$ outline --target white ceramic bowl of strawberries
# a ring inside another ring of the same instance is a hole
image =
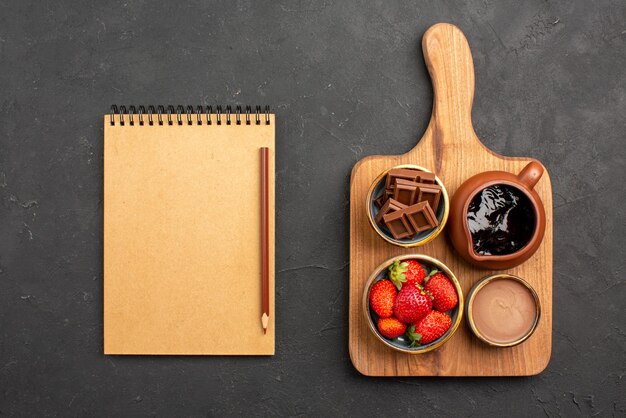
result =
[[[362,305],[366,321],[375,336],[383,343],[394,350],[411,354],[419,354],[431,351],[441,346],[452,337],[462,320],[464,300],[460,284],[451,270],[442,261],[424,255],[412,254],[391,258],[376,268],[365,285]]]

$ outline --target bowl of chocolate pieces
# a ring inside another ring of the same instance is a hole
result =
[[[406,248],[422,245],[432,241],[443,229],[448,218],[449,206],[449,199],[446,189],[441,181],[433,172],[416,165],[399,165],[385,171],[378,176],[371,185],[367,197],[366,206],[370,223],[379,236],[389,243]]]

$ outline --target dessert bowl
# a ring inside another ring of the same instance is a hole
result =
[[[385,191],[387,174],[392,170],[397,169],[406,169],[415,170],[427,173],[432,173],[431,171],[416,165],[406,164],[392,167],[382,172],[372,183],[367,194],[366,201],[366,209],[370,225],[379,236],[391,244],[407,248],[423,245],[431,241],[437,237],[443,229],[447,221],[450,206],[448,193],[442,181],[435,175],[434,180],[435,184],[441,188],[440,198],[438,206],[434,211],[438,224],[437,226],[431,229],[419,232],[410,238],[395,239],[391,232],[386,226],[378,224],[375,219],[379,211],[375,201]]]
[[[418,254],[409,254],[388,259],[377,267],[365,283],[362,301],[362,308],[366,323],[375,337],[385,345],[397,351],[410,354],[422,354],[437,349],[450,339],[457,329],[462,319],[464,311],[464,300],[460,283],[452,271],[443,262],[431,257]],[[380,318],[371,306],[370,301],[370,292],[376,283],[388,277],[388,269],[396,262],[403,262],[408,260],[415,260],[427,271],[437,270],[445,275],[451,283],[458,298],[458,302],[455,307],[445,313],[450,319],[450,325],[446,332],[438,338],[425,344],[412,346],[410,338],[408,334],[410,325],[407,329],[407,333],[393,339],[383,336],[377,327],[377,323]]]
[[[540,301],[536,292],[529,283],[517,276],[506,274],[498,274],[483,278],[476,283],[469,292],[466,305],[466,319],[471,330],[478,339],[487,344],[496,347],[510,347],[520,344],[530,338],[538,325],[541,315],[541,308]]]

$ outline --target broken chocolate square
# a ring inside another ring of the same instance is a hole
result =
[[[414,182],[401,179],[396,179],[396,185],[394,191],[393,198],[397,201],[408,206],[416,203],[417,196],[418,192],[417,188],[419,184]]]
[[[404,214],[408,220],[411,226],[417,233],[431,229],[439,225],[438,219],[430,206],[428,202],[423,201],[402,210],[402,211],[393,213],[394,215],[397,213]]]
[[[394,186],[397,179],[401,179],[411,181],[416,181],[417,177],[421,172],[417,170],[411,169],[404,169],[401,168],[397,169],[392,169],[387,173],[385,189],[392,189]]]
[[[403,209],[408,206],[397,201],[390,197],[383,205],[377,214],[374,220],[378,223],[381,223],[383,220],[383,216],[389,213]]]
[[[432,210],[435,212],[437,211],[439,205],[441,194],[441,186],[434,184],[430,184],[418,183],[417,189],[418,189],[416,202],[421,202],[425,201],[429,203]]]
[[[377,208],[380,209],[384,204],[385,200],[385,196],[384,191],[378,198],[374,199],[374,202]]]
[[[397,211],[384,215],[383,217],[385,224],[395,239],[411,238],[415,233],[411,225],[407,219],[404,213],[404,209]]]
[[[419,170],[417,179],[414,181],[421,183],[431,184],[435,184],[435,175],[436,174],[427,172],[421,171],[420,172]]]

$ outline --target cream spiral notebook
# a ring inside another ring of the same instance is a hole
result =
[[[275,148],[274,117],[267,108],[217,108],[215,114],[211,107],[128,107],[121,106],[104,117],[104,354],[224,355],[274,355],[274,152]],[[261,327],[261,305],[260,166],[259,151],[261,147],[269,147],[269,214],[270,320],[266,336]]]

